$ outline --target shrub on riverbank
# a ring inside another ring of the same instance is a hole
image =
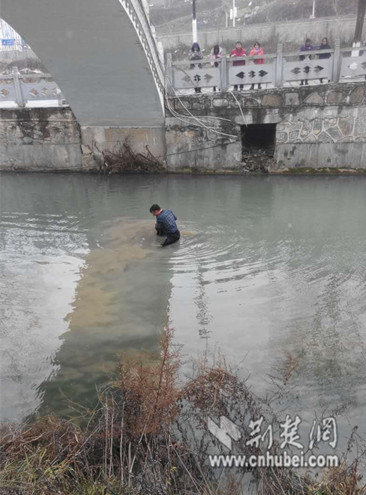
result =
[[[0,444],[0,494],[15,495],[138,495],[237,495],[241,493],[243,470],[214,471],[207,464],[208,455],[226,453],[222,444],[213,441],[207,429],[207,416],[214,418],[225,416],[242,425],[248,424],[248,419],[263,415],[271,424],[277,421],[269,407],[257,400],[243,381],[233,374],[223,362],[212,368],[202,366],[196,376],[183,386],[178,386],[177,376],[180,368],[179,354],[172,344],[172,332],[168,329],[161,340],[161,355],[159,360],[146,359],[146,356],[122,356],[118,380],[100,393],[99,407],[86,416],[84,427],[78,427],[72,422],[49,416],[37,420],[20,428],[3,427]],[[251,469],[252,480],[259,488],[259,492],[268,495],[362,495],[366,493],[365,488],[359,486],[358,466],[356,462],[350,467],[343,466],[324,472],[322,481],[317,483],[288,469],[272,468]],[[237,442],[238,452],[245,455],[262,453],[260,447],[247,447],[248,434]],[[270,451],[274,454],[278,453],[278,446],[275,442]]]

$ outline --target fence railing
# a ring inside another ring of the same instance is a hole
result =
[[[28,105],[32,102],[38,101],[49,102],[55,105],[62,106],[66,104],[64,97],[62,93],[50,74],[40,73],[22,73],[15,67],[10,75],[0,75],[0,108],[2,102],[12,105],[23,107]]]
[[[279,87],[290,86],[294,83],[305,84],[309,81],[322,82],[345,82],[361,79],[366,81],[366,47],[350,48],[340,48],[338,41],[333,49],[317,50],[302,52],[282,53],[282,45],[278,45],[276,53],[267,54],[251,57],[230,58],[225,56],[219,59],[212,60],[207,58],[196,61],[191,61],[172,63],[171,54],[167,55],[167,92],[171,95],[177,90],[197,89],[214,87],[222,91],[229,90],[233,85],[234,88],[257,84],[269,87]]]
[[[283,54],[280,45],[276,54],[268,54],[252,57],[229,58],[223,57],[214,61],[206,59],[176,63],[172,64],[171,56],[167,56],[167,95],[174,95],[176,90],[186,90],[194,88],[216,88],[222,91],[228,91],[232,86],[237,87],[256,84],[278,87],[309,81],[323,82],[345,82],[361,80],[366,80],[366,46],[345,48],[341,49],[337,43],[334,49],[316,50],[309,52],[292,52]],[[0,75],[0,107],[9,106],[32,106],[32,102],[44,102],[44,105],[61,106],[67,105],[64,96],[51,75],[46,73],[21,73],[15,66],[10,74]]]

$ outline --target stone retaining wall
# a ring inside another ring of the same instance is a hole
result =
[[[0,170],[52,171],[70,170],[74,171],[82,170],[82,158],[80,142],[80,129],[72,112],[65,108],[32,108],[28,109],[0,109]]]
[[[80,126],[71,110],[67,108],[20,108],[16,109],[0,109],[0,171],[99,171],[104,162],[103,151],[118,153],[122,143],[127,140],[132,149],[136,153],[147,154],[147,149],[158,159],[163,162],[165,157],[165,145],[164,126],[131,128],[121,128],[114,126]]]
[[[241,93],[203,94],[171,99],[168,103],[166,125],[167,154],[168,168],[175,171],[192,167],[198,170],[227,171],[242,171],[241,146],[241,126],[253,124],[276,124],[276,141],[275,154],[270,171],[277,172],[298,168],[307,168],[322,169],[326,167],[348,169],[366,169],[366,89],[363,83],[333,84],[273,90],[264,90]]]
[[[296,88],[287,88],[256,91],[195,94],[178,98],[172,98],[167,101],[165,133],[167,170],[171,171],[234,172],[243,171],[241,131],[243,126],[253,124],[276,124],[275,154],[269,168],[273,173],[305,168],[324,169],[366,170],[366,87],[364,83],[344,84],[328,84]],[[99,170],[93,147],[94,140],[100,149],[113,149],[128,136],[135,151],[144,152],[146,144],[157,157],[162,159],[165,153],[163,128],[150,129],[80,128],[71,110],[67,108],[31,109],[0,109],[0,170],[53,171],[80,171]]]

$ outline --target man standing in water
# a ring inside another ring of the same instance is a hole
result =
[[[153,204],[150,208],[150,212],[156,219],[155,229],[156,229],[158,235],[162,236],[166,236],[166,240],[162,243],[162,247],[172,244],[176,242],[180,239],[180,233],[177,227],[176,222],[177,218],[171,210],[162,210],[159,205]]]

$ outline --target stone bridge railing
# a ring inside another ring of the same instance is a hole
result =
[[[15,66],[10,74],[4,75],[0,75],[0,108],[7,108],[16,106],[20,107],[33,106],[33,102],[37,102],[37,106],[62,106],[66,104],[64,97],[58,86],[51,75],[38,72],[19,72]]]
[[[162,95],[164,94],[165,86],[164,67],[157,47],[157,43],[152,31],[150,22],[143,4],[141,0],[120,0],[120,1],[134,26],[147,58],[156,83]]]
[[[243,89],[249,89],[247,85],[259,84],[263,87],[284,87],[299,84],[308,84],[309,80],[316,83],[327,82],[345,82],[366,80],[366,47],[354,48],[340,48],[338,42],[334,49],[316,50],[309,52],[300,52],[282,53],[282,45],[278,46],[277,53],[250,57],[231,58],[225,57],[216,60],[218,67],[212,66],[212,61],[208,58],[193,62],[182,62],[173,64],[169,55],[167,68],[168,80],[168,94],[173,95],[177,91],[195,88],[211,88],[215,87],[222,91],[227,91],[233,86],[243,86]]]

